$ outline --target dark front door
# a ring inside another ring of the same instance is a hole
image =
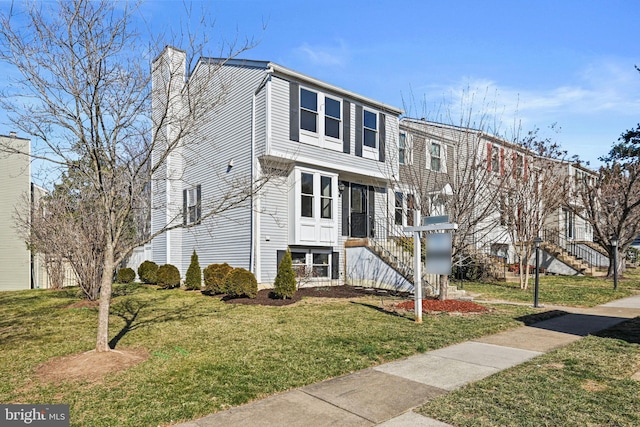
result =
[[[356,184],[351,184],[350,203],[350,211],[351,237],[359,237],[357,238],[367,237],[368,219],[367,186]]]

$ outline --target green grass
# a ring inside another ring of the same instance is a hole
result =
[[[101,383],[75,382],[52,384],[42,382],[35,374],[36,367],[54,357],[90,350],[95,346],[97,309],[68,307],[77,300],[76,290],[51,291],[41,290],[0,293],[0,346],[2,350],[0,369],[0,403],[66,403],[71,407],[71,424],[75,426],[134,426],[163,425],[195,418],[285,390],[319,381],[381,363],[518,326],[523,323],[519,319],[537,311],[528,306],[496,306],[493,313],[468,317],[441,315],[425,316],[423,324],[416,324],[411,317],[385,312],[379,309],[379,300],[373,297],[352,301],[330,301],[313,298],[288,307],[247,306],[222,303],[220,299],[182,290],[160,290],[143,286],[117,286],[112,306],[110,336],[116,343],[116,349],[141,348],[149,351],[150,359],[123,372],[106,376]]]
[[[587,337],[563,348],[536,358],[526,363],[502,372],[431,401],[420,409],[421,414],[458,426],[605,426],[640,426],[640,383],[630,377],[640,370],[640,318],[636,318],[594,336]]]
[[[582,307],[591,307],[631,295],[640,291],[640,272],[636,269],[628,269],[624,278],[619,281],[618,291],[613,291],[613,283],[611,279],[580,276],[540,276],[539,293],[539,303],[543,304]],[[534,295],[534,278],[532,277],[529,283],[529,290],[520,290],[519,283],[499,282],[495,283],[455,282],[451,283],[475,294],[479,294],[478,299],[502,300],[521,303],[533,303]]]

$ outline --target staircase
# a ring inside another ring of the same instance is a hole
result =
[[[601,272],[597,269],[602,267],[599,258],[606,257],[606,252],[598,245],[592,242],[568,240],[557,230],[544,229],[543,232],[543,240],[541,247],[548,253],[560,261],[574,269],[580,273],[589,276],[594,276],[601,275]]]
[[[389,226],[383,219],[376,221],[376,237],[372,237],[367,239],[359,239],[362,244],[370,249],[382,260],[407,280],[415,285],[414,272],[414,258],[411,246],[413,239],[411,238],[389,237],[392,236],[404,236],[404,233],[399,226]],[[439,292],[438,278],[437,275],[423,273],[421,278],[422,296],[437,296]],[[456,299],[466,297],[466,291],[460,290],[455,286],[449,285],[447,289],[447,297],[450,299]]]
[[[575,270],[580,274],[587,275],[592,275],[590,265],[582,259],[571,254],[563,248],[554,243],[546,242],[541,242],[541,249]]]
[[[485,253],[473,246],[469,246],[464,249],[464,254],[459,256],[456,265],[459,268],[477,268],[481,275],[478,277],[480,280],[490,278],[499,281],[504,281],[506,277],[507,271],[504,259]]]

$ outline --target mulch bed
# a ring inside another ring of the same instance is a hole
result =
[[[244,297],[240,298],[233,298],[223,297],[222,300],[227,303],[234,304],[256,305],[279,306],[289,305],[297,302],[306,297],[335,298],[354,298],[369,295],[377,295],[381,292],[377,290],[346,285],[341,286],[305,287],[297,290],[293,298],[284,300],[275,297],[272,289],[265,289],[258,291],[257,297],[252,299]],[[391,295],[388,291],[386,294]]]
[[[310,287],[301,288],[297,291],[292,299],[286,299],[286,300],[275,298],[271,289],[260,290],[256,298],[222,298],[226,303],[235,304],[279,306],[289,305],[298,302],[304,297],[337,298],[355,298],[369,295],[382,296],[388,296],[392,295],[407,298],[412,298],[411,294],[403,293],[398,293],[377,289],[366,288],[344,285],[342,286]],[[432,313],[438,313],[442,312],[453,313],[485,313],[490,311],[488,308],[469,301],[449,300],[442,301],[435,299],[423,299],[423,312]],[[392,305],[397,309],[412,311],[414,310],[414,300],[409,300]]]

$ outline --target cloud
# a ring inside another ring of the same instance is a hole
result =
[[[563,123],[569,117],[573,118],[580,117],[585,123],[599,120],[603,115],[633,118],[632,123],[640,116],[640,75],[629,63],[623,64],[619,61],[603,60],[587,65],[566,84],[554,87],[540,88],[505,86],[494,80],[467,76],[447,85],[432,85],[422,88],[430,103],[431,111],[447,109],[455,116],[467,114],[471,110],[492,116],[494,120],[519,121],[526,123]]]
[[[314,46],[304,42],[301,46],[297,47],[294,51],[296,55],[306,62],[310,63],[310,65],[328,67],[343,67],[349,62],[350,54],[350,50],[344,41],[339,39],[332,45],[318,45]]]

